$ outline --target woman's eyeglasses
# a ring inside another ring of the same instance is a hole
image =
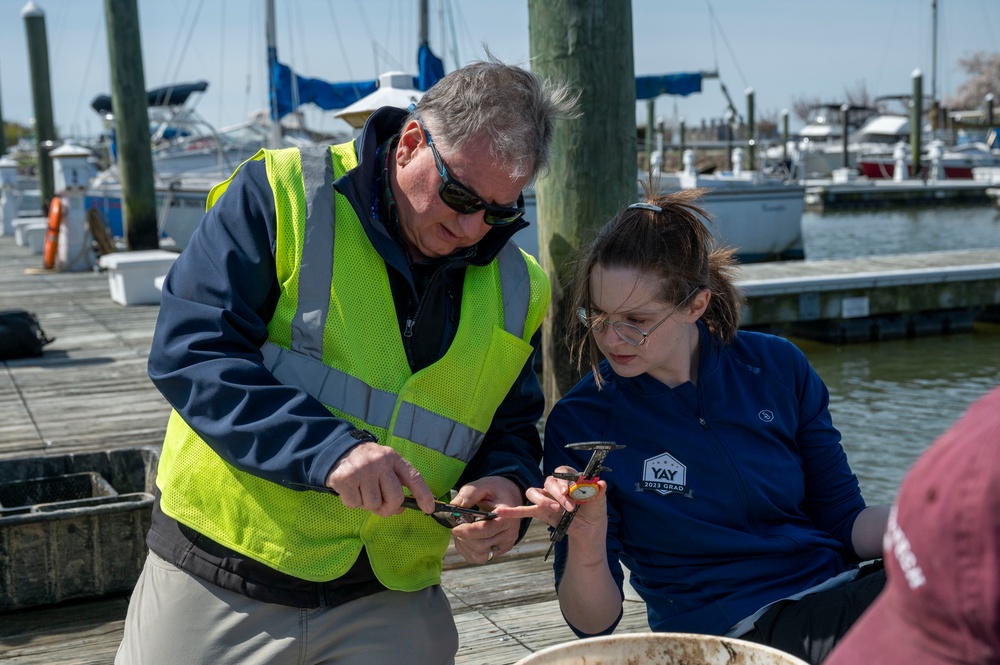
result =
[[[602,334],[610,324],[617,335],[621,340],[634,346],[642,346],[650,335],[667,320],[702,287],[697,287],[691,291],[660,320],[647,331],[644,331],[637,326],[620,321],[609,321],[607,314],[592,318],[588,317],[586,308],[580,307],[577,311],[577,315],[581,322],[596,334]]]
[[[516,207],[497,206],[487,203],[477,196],[466,186],[451,176],[428,131],[421,120],[417,118],[433,154],[438,172],[442,180],[438,193],[443,202],[458,213],[468,215],[485,210],[484,223],[491,226],[500,226],[510,224],[521,218],[524,214],[524,204],[523,193],[518,196]]]

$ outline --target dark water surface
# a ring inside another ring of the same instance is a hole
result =
[[[846,345],[831,345],[795,339],[830,390],[833,422],[840,429],[851,466],[859,478],[866,499],[870,504],[891,502],[906,471],[920,453],[954,422],[973,401],[1000,383],[1000,325],[977,324],[973,333]]]
[[[907,469],[925,448],[947,429],[974,400],[1000,383],[1000,325],[977,324],[973,333],[857,344],[833,345],[795,339],[830,389],[833,420],[842,433],[845,448],[868,503],[890,503]],[[959,249],[1000,248],[1000,211],[993,206],[833,214],[806,214],[802,220],[807,259],[821,259]]]
[[[929,251],[988,248],[1000,248],[1000,210],[995,206],[968,206],[947,208],[911,209],[870,212],[852,212],[822,215],[808,212],[803,215],[802,226],[806,255],[808,260],[850,258],[860,256],[894,254]]]

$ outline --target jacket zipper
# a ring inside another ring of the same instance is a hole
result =
[[[413,336],[413,329],[419,318],[426,296],[430,292],[434,282],[442,272],[444,266],[440,266],[429,278],[424,289],[413,316],[406,319],[403,335],[404,339],[404,346],[409,363],[412,367],[413,362],[411,341]]]

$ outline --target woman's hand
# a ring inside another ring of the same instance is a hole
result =
[[[606,489],[607,485],[605,481],[598,481],[599,492],[592,499],[578,503],[571,498],[568,493],[573,482],[552,476],[545,478],[544,488],[529,488],[525,494],[531,505],[502,507],[495,509],[501,520],[534,518],[544,522],[553,528],[557,526],[564,511],[578,511],[567,532],[568,537],[579,539],[600,536],[602,550],[607,521]],[[571,467],[563,466],[556,469],[555,473],[571,475],[580,473]]]
[[[578,503],[567,494],[573,482],[550,476],[546,478],[544,488],[530,488],[525,495],[533,505],[513,507],[499,507],[494,510],[500,517],[496,520],[516,523],[515,519],[528,517],[540,519],[552,527],[556,527],[565,511],[577,511],[567,530],[568,550],[560,583],[557,591],[562,612],[571,625],[586,633],[595,634],[602,632],[613,624],[622,611],[622,595],[610,570],[607,554],[607,537],[608,521],[606,493],[608,484],[600,479],[597,483],[599,491],[592,499]],[[556,473],[569,475],[580,473],[569,466],[556,468]]]

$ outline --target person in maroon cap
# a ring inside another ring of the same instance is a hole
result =
[[[996,388],[973,404],[957,423],[920,456],[903,481],[892,509],[884,541],[887,582],[885,589],[833,651],[823,665],[901,664],[910,665],[980,665],[1000,663],[1000,388]]]

